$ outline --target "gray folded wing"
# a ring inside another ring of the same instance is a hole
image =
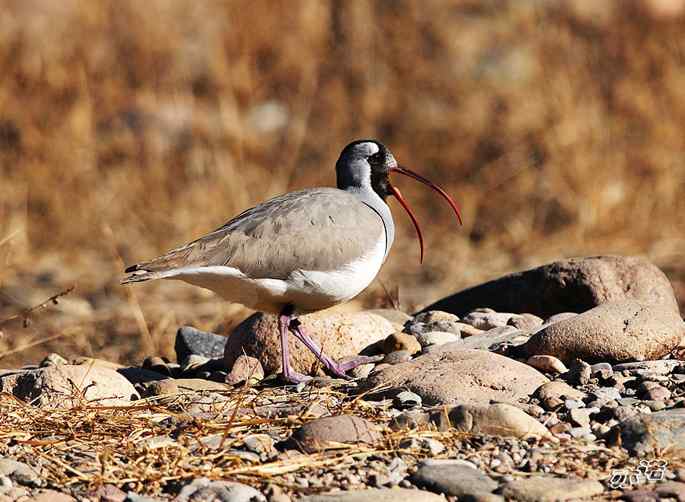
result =
[[[336,270],[372,251],[379,240],[385,238],[385,228],[380,215],[353,194],[334,188],[317,188],[288,193],[274,198],[245,211],[216,230],[188,244],[150,261],[129,267],[126,271],[132,273],[124,282],[165,276],[166,272],[188,267],[225,266],[236,268],[250,278],[286,279],[293,270],[310,270],[323,271]],[[149,277],[142,277],[139,272],[150,272]]]

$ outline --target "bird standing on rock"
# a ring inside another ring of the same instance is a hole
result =
[[[388,196],[393,195],[408,213],[417,232],[423,261],[423,238],[415,216],[397,188],[390,183],[389,174],[397,173],[412,177],[437,191],[450,204],[461,224],[461,215],[455,202],[445,191],[425,178],[398,164],[390,151],[380,141],[359,139],[344,148],[336,164],[337,188],[312,188],[280,195],[243,212],[209,234],[154,259],[128,267],[122,284],[158,279],[176,279],[211,290],[227,300],[258,310],[278,314],[281,346],[283,378],[296,384],[311,378],[294,371],[289,363],[288,336],[289,330],[336,376],[345,377],[347,371],[372,359],[361,356],[342,364],[329,358],[304,331],[296,316],[325,309],[350,300],[363,291],[377,275],[389,252],[394,239],[395,228],[391,212],[385,201]]]

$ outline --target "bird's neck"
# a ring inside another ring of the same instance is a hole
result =
[[[387,257],[394,240],[395,231],[393,218],[390,209],[383,199],[372,189],[370,185],[365,186],[349,186],[343,190],[352,194],[376,213],[381,219],[385,228],[386,240],[386,247],[385,256]]]

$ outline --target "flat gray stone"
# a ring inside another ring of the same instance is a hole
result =
[[[41,486],[45,484],[41,479],[38,472],[32,467],[24,463],[8,458],[0,458],[0,476],[6,476],[17,483],[30,486]]]
[[[481,334],[468,337],[459,342],[462,348],[473,349],[488,350],[494,346],[502,343],[511,342],[520,337],[524,336],[526,333],[512,326],[503,326],[491,329]]]
[[[505,498],[522,502],[552,502],[588,498],[604,492],[604,486],[598,481],[581,479],[557,478],[549,476],[534,476],[529,478],[514,480],[504,485],[502,492]]]
[[[225,344],[226,346],[227,337],[204,331],[188,326],[184,326],[179,328],[176,335],[174,348],[176,353],[177,362],[182,363],[189,355],[199,355],[211,359],[223,357]]]
[[[446,502],[443,497],[427,491],[412,489],[394,488],[388,489],[371,489],[355,491],[336,492],[336,493],[314,495],[301,498],[301,502],[396,502],[400,501],[423,502]]]
[[[477,310],[466,315],[462,320],[462,322],[482,330],[489,330],[498,327],[504,327],[515,314],[507,312],[502,312],[480,311]]]
[[[458,342],[460,339],[459,335],[450,332],[440,331],[428,331],[430,332],[421,333],[416,335],[416,339],[418,340],[422,347],[433,346],[439,346],[451,343]]]
[[[183,487],[175,500],[181,502],[266,502],[266,497],[254,488],[237,482],[212,480],[205,478],[199,478],[194,480],[189,484]]]
[[[621,395],[618,389],[614,387],[600,387],[590,392],[591,395],[595,397],[599,402],[605,403],[609,401],[621,399]]]
[[[492,492],[497,488],[498,484],[471,464],[457,460],[434,460],[419,464],[418,469],[412,477],[412,481],[417,485],[438,493],[460,497],[475,495]]]
[[[626,420],[620,424],[622,446],[634,454],[652,454],[659,450],[667,449],[673,453],[680,452],[685,455],[685,408],[677,408],[646,414],[642,414]]]
[[[618,372],[622,371],[637,372],[644,371],[652,373],[665,375],[671,373],[676,368],[684,365],[683,361],[667,359],[662,359],[660,360],[651,360],[634,362],[622,363],[613,365],[613,371]]]

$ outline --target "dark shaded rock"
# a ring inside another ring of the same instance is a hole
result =
[[[328,449],[338,443],[345,443],[349,444],[360,443],[374,444],[380,440],[381,436],[372,423],[362,418],[349,415],[334,416],[316,419],[298,428],[291,437],[289,442],[297,446],[304,451],[309,453]]]
[[[570,319],[553,324],[539,331],[531,337],[521,349],[529,355],[539,354],[552,355],[567,363],[577,358],[592,362],[610,361],[615,362],[654,359],[658,359],[671,351],[679,342],[685,333],[685,324],[679,314],[668,307],[661,305],[648,305],[629,300],[617,302],[608,302]]]
[[[151,370],[135,367],[130,367],[126,368],[121,368],[116,371],[126,378],[130,383],[135,384],[155,381],[169,378],[166,374]]]
[[[653,454],[658,450],[662,450],[668,448],[670,452],[677,455],[677,452],[685,454],[685,408],[678,408],[661,411],[649,414],[641,414],[620,424],[622,446],[632,453],[640,455],[647,454]]]
[[[169,365],[167,359],[157,356],[149,356],[144,359],[142,364],[142,368],[146,370],[154,371],[168,376],[175,376],[173,370]]]
[[[642,257],[598,256],[594,257],[568,259],[555,262],[536,268],[516,273],[464,290],[428,306],[423,310],[441,310],[462,316],[480,307],[489,307],[499,312],[527,312],[545,318],[561,312],[583,312],[608,301],[631,299],[648,304],[660,304],[678,313],[678,307],[670,282],[660,269]]]
[[[420,463],[417,471],[412,477],[412,483],[438,493],[460,497],[475,495],[483,493],[491,493],[497,488],[498,484],[471,464],[460,460],[429,460]]]
[[[660,499],[659,495],[654,491],[647,489],[638,489],[636,490],[624,491],[621,496],[622,500],[630,502],[658,502]]]
[[[564,375],[564,378],[573,385],[587,385],[590,381],[592,373],[591,365],[590,365],[581,359],[576,358],[571,361],[568,373]]]
[[[665,401],[671,398],[671,391],[655,382],[651,381],[646,381],[641,383],[638,389],[639,394],[641,399],[645,400],[656,401]]]
[[[174,347],[178,363],[185,361],[191,355],[199,355],[211,359],[223,357],[225,345],[227,341],[227,337],[208,332],[202,331],[189,326],[185,326],[178,329],[176,336]]]

